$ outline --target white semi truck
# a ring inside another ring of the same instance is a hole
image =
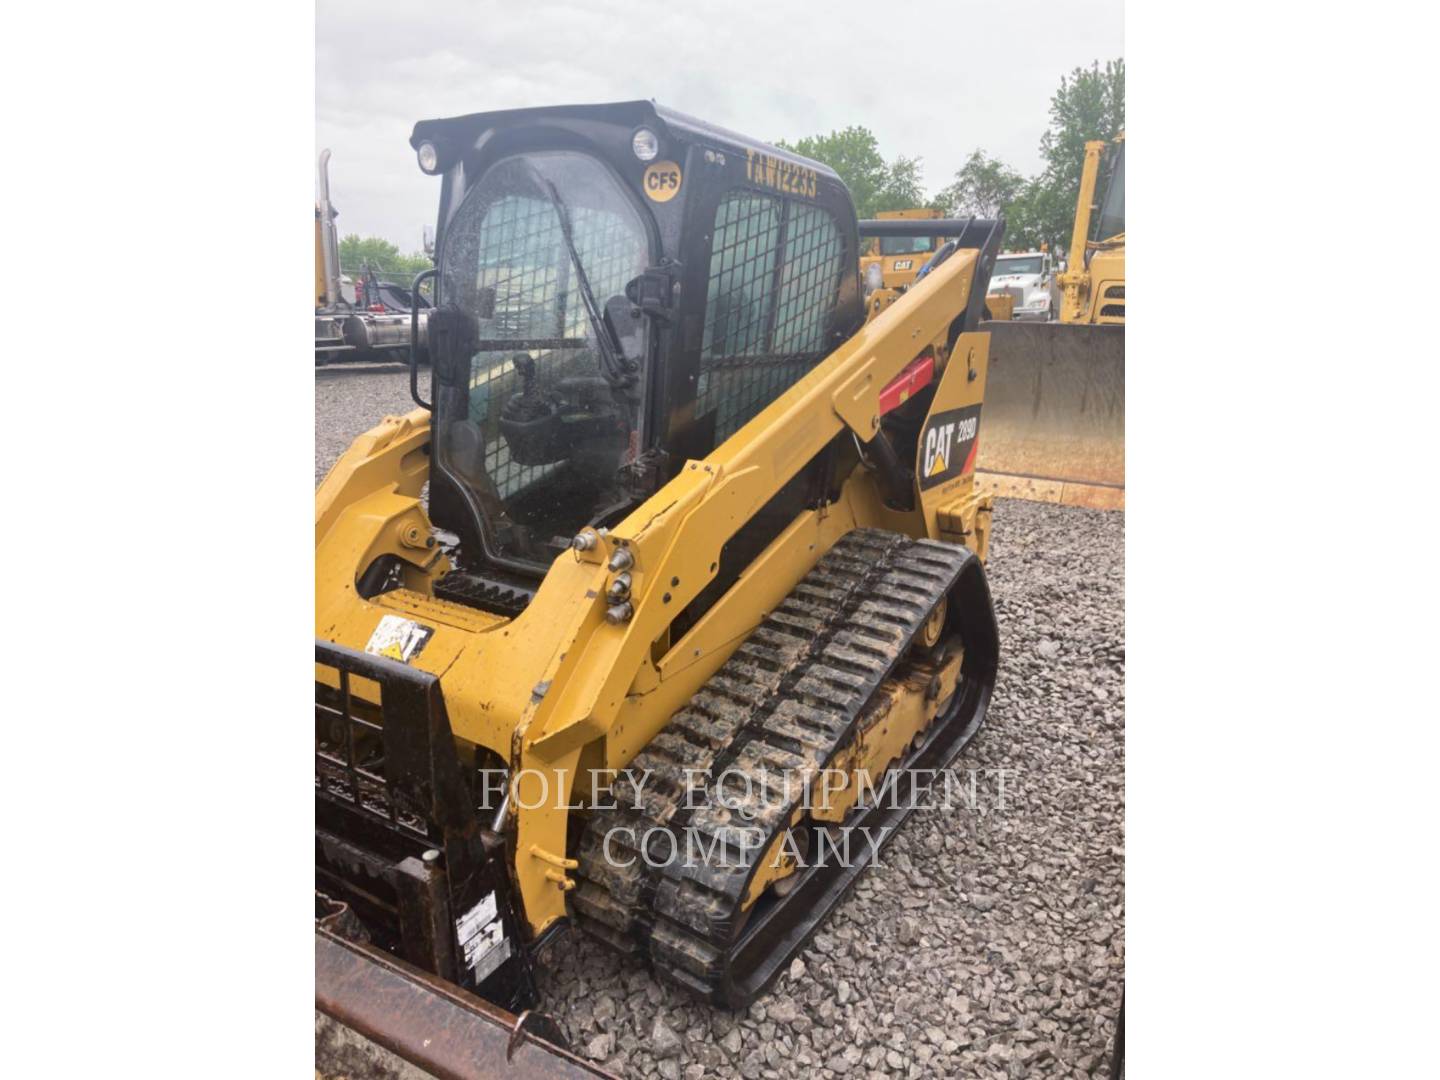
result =
[[[1055,280],[1055,266],[1049,251],[1006,252],[997,257],[988,288],[989,293],[1005,292],[1015,297],[1014,319],[1048,321],[1058,317],[1058,290]]]

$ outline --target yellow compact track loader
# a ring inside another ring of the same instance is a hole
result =
[[[943,230],[954,222],[943,218],[941,211],[930,208],[913,208],[894,211],[881,211],[873,221],[860,222],[865,254],[860,259],[861,280],[867,294],[867,306],[872,312],[884,308],[911,285],[944,242],[944,235],[915,233],[894,234],[883,230],[888,222],[929,222],[928,228]],[[1012,318],[1016,302],[1010,294],[987,294],[984,319],[1002,321]],[[867,231],[873,225],[882,231]]]
[[[416,1062],[458,1001],[508,1017],[534,1005],[533,967],[548,943],[573,926],[649,963],[660,976],[721,1007],[745,1008],[788,963],[983,721],[996,675],[999,639],[984,570],[992,503],[973,483],[987,378],[988,334],[977,330],[1003,226],[993,221],[939,222],[954,239],[902,298],[868,318],[859,282],[857,221],[848,190],[826,166],[645,102],[495,112],[419,123],[411,136],[422,170],[441,178],[428,398],[412,365],[413,413],[385,419],[341,456],[316,493],[316,808],[317,974],[321,1008]],[[387,1013],[373,989],[380,984],[407,1006]]]
[[[875,236],[866,238],[869,242],[861,259],[862,281],[871,282],[887,289],[902,291],[912,283],[920,270],[942,243],[942,237],[935,235],[918,236]],[[943,213],[928,207],[878,212],[876,221],[919,221],[943,219]]]
[[[1124,352],[1125,292],[1124,269],[1124,136],[1112,142],[1087,142],[1068,264],[1057,280],[1062,290],[1058,323],[986,323],[992,335],[986,438],[979,458],[977,482],[993,494],[1109,509],[1124,507]]]

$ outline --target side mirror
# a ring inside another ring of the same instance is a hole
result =
[[[492,320],[495,316],[497,296],[495,287],[486,286],[478,289],[476,296],[476,317],[481,320]]]
[[[427,224],[422,228],[422,245],[424,253],[433,260],[435,253],[435,238],[434,227]]]
[[[611,296],[605,303],[604,320],[620,347],[624,357],[639,364],[643,361],[642,350],[642,332],[641,311],[626,296],[617,294]]]
[[[624,291],[626,299],[642,313],[665,325],[671,324],[675,293],[678,288],[679,265],[663,259],[661,265],[647,268],[642,274],[627,283]]]

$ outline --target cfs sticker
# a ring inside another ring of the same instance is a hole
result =
[[[401,617],[387,614],[382,617],[365,648],[366,653],[408,663],[420,652],[433,635],[434,629]]]
[[[893,265],[894,271],[901,271],[913,269],[913,259],[896,259]]]
[[[974,404],[962,408],[946,411],[931,417],[921,435],[919,446],[919,482],[922,492],[973,470],[978,444],[978,425],[982,405]]]
[[[465,965],[473,971],[477,983],[482,982],[500,966],[511,954],[511,943],[504,935],[502,923],[498,916],[495,894],[491,891],[455,923],[457,936],[464,958]]]
[[[645,170],[642,183],[645,193],[653,202],[667,202],[678,193],[682,182],[682,174],[678,164],[668,161],[659,161],[651,164]]]

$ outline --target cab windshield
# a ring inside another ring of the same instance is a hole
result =
[[[928,237],[881,237],[880,242],[880,255],[898,255],[928,253],[934,248],[933,239]]]
[[[1095,242],[1101,242],[1125,233],[1125,196],[1124,143],[1122,142],[1112,152],[1109,174],[1099,216],[1096,222],[1091,240]]]
[[[1019,258],[997,258],[992,277],[1007,275],[1038,275],[1042,273],[1042,256],[1038,256]]]
[[[471,188],[446,230],[440,270],[442,306],[464,315],[469,363],[466,408],[437,419],[439,464],[461,485],[483,525],[487,548],[502,558],[544,567],[587,525],[626,503],[617,472],[639,454],[645,331],[623,298],[625,285],[648,265],[648,238],[640,216],[616,179],[595,159],[573,152],[549,152],[514,156],[498,162]]]

